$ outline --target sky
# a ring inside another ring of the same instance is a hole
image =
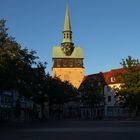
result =
[[[45,62],[49,63],[47,65],[46,72],[49,72],[51,75],[52,65],[52,46],[60,46],[62,39],[62,33],[63,29],[66,6],[67,1],[68,3],[70,15],[73,34],[73,41],[75,46],[79,46],[83,48],[84,52],[84,59],[85,75],[101,72],[109,71],[109,70],[121,67],[120,62],[124,59],[129,55],[136,59],[140,59],[140,0],[5,0],[0,0],[0,19],[4,18],[6,21],[6,25],[9,29],[8,32],[10,36],[14,37],[17,42],[24,48],[35,50],[38,53],[35,55],[39,56],[39,61]]]

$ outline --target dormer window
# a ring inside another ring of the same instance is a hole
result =
[[[115,82],[115,77],[111,77],[111,82]]]

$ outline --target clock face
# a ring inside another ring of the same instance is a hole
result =
[[[69,46],[65,46],[63,49],[63,52],[68,55],[70,52],[71,48]]]
[[[69,54],[70,56],[73,50],[73,46],[70,45],[72,44],[68,44],[66,43],[62,45],[62,49],[65,54],[69,56]]]

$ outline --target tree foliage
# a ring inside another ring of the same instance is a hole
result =
[[[36,62],[38,58],[35,51],[30,51],[26,48],[22,48],[21,45],[16,42],[13,38],[8,35],[7,30],[8,30],[5,26],[6,21],[4,20],[0,20],[0,89],[3,90],[15,90],[20,94],[23,96],[30,98],[35,102],[42,105],[42,110],[43,108],[44,102],[49,101],[50,104],[63,104],[71,99],[74,100],[78,93],[76,89],[68,82],[67,81],[63,82],[59,79],[55,77],[56,78],[53,78],[48,74],[45,73],[46,63]]]
[[[5,20],[0,20],[0,89],[3,90],[16,90],[20,92],[21,93],[25,94],[28,92],[28,95],[30,95],[29,93],[31,93],[33,80],[34,74],[34,69],[31,65],[36,64],[36,59],[39,58],[35,56],[36,51],[28,51],[28,49],[24,48],[21,47],[13,38],[9,36],[7,32],[7,28],[5,26]]]
[[[47,80],[48,96],[50,104],[63,104],[69,101],[70,100],[75,100],[77,98],[78,94],[78,92],[76,88],[74,88],[72,84],[71,84],[67,81],[61,81],[59,78],[55,77],[54,78],[51,77],[47,78]]]
[[[123,67],[124,68],[124,72],[119,75],[120,79],[120,83],[122,83],[120,87],[121,88],[117,90],[117,95],[119,98],[119,102],[124,105],[128,107],[131,110],[136,109],[136,111],[140,111],[139,109],[140,107],[140,63],[138,59],[134,59],[130,56],[128,56],[128,58],[122,60],[121,64]]]
[[[103,87],[101,81],[99,79],[93,78],[88,78],[90,79],[86,80],[80,88],[81,89],[79,89],[81,93],[82,99],[83,104],[88,105],[90,105],[94,107],[94,106],[99,105],[104,101],[103,91]]]

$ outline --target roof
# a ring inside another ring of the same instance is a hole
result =
[[[83,49],[79,47],[75,47],[71,55],[69,56],[65,55],[65,54],[62,50],[60,46],[55,46],[54,48],[53,46],[52,58],[83,58]]]
[[[124,72],[125,70],[122,68],[118,68],[120,69],[112,69],[111,71],[105,72],[102,73],[105,81],[107,84],[115,84],[119,83],[119,74]],[[112,78],[112,79],[111,80],[111,78]]]
[[[103,76],[102,73],[98,73],[94,74],[85,76],[80,86],[81,88],[83,84],[84,85],[87,81],[88,83],[88,80],[93,79],[98,81],[98,83],[99,81],[101,85],[105,85],[105,81],[102,79],[105,79],[101,76]]]
[[[119,77],[118,78],[119,74],[124,72],[125,70],[122,68],[118,68],[120,69],[113,69],[110,71],[106,72],[102,72],[98,73],[85,76],[83,82],[81,83],[83,83],[89,79],[92,78],[97,79],[97,78],[101,80],[102,84],[106,85],[111,84],[115,84],[119,83],[119,79],[118,81]],[[113,78],[112,80],[110,79]]]
[[[69,13],[68,6],[67,4],[65,17],[64,26],[64,31],[71,31],[71,26]]]

